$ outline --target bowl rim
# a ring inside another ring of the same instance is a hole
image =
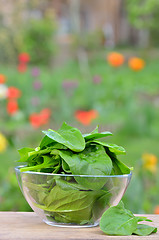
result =
[[[20,169],[21,168],[25,166],[26,165],[19,165],[21,166],[16,166],[15,169],[16,172],[23,174],[25,173],[26,175],[26,173],[29,174],[44,175],[49,176],[56,176],[71,177],[86,177],[90,178],[94,177],[101,178],[131,178],[132,174],[132,172],[131,170],[129,174],[115,175],[85,175],[79,174],[81,175],[67,174],[61,174],[63,173],[59,174],[51,173],[39,172],[29,171],[25,171],[21,172]]]

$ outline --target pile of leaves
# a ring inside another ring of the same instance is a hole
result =
[[[125,154],[125,149],[122,147],[115,144],[103,142],[96,139],[107,137],[113,134],[110,132],[106,132],[98,133],[98,127],[90,133],[81,135],[83,134],[79,130],[70,126],[65,123],[64,122],[60,129],[56,131],[50,129],[47,131],[42,131],[45,135],[40,144],[40,146],[35,149],[33,148],[23,148],[19,150],[20,155],[21,157],[19,161],[22,162],[27,162],[27,167],[22,168],[21,171],[35,171],[51,173],[70,173],[74,175],[114,175],[129,174],[131,169],[123,163],[117,159],[116,155],[121,154]]]
[[[57,132],[51,129],[42,132],[45,134],[40,144],[36,149],[30,148],[22,148],[19,151],[21,157],[19,161],[24,163],[27,165],[20,168],[20,171],[24,173],[22,181],[24,190],[27,187],[27,193],[34,201],[34,208],[37,207],[43,209],[49,221],[70,224],[70,223],[83,225],[88,224],[93,224],[103,215],[101,219],[101,228],[105,233],[115,235],[126,235],[142,233],[142,230],[136,230],[138,221],[146,218],[132,218],[133,227],[129,230],[131,223],[128,218],[133,216],[127,212],[129,211],[123,210],[121,212],[126,211],[126,217],[121,220],[119,216],[122,227],[117,231],[116,225],[113,229],[111,225],[116,217],[113,211],[112,217],[110,208],[103,214],[106,209],[110,207],[113,195],[113,188],[120,192],[118,188],[115,185],[112,178],[108,180],[107,176],[121,175],[125,174],[130,175],[131,169],[121,162],[117,157],[118,154],[125,154],[124,148],[115,144],[111,144],[104,141],[99,141],[98,139],[112,135],[112,132],[105,132],[99,133],[97,126],[91,133],[83,134],[77,129],[64,123]],[[28,174],[30,171],[38,173],[53,173],[53,175],[49,174]],[[115,208],[116,214],[120,216],[120,212],[117,207],[117,212]],[[110,226],[107,225],[107,220],[110,216]],[[124,221],[128,221],[128,224],[123,225]],[[116,228],[116,233],[111,230]],[[151,228],[152,232],[156,230]]]

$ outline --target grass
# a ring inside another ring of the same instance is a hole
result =
[[[40,67],[40,76],[36,78],[31,75],[31,66],[25,74],[18,73],[15,67],[0,66],[0,72],[7,76],[7,86],[17,86],[22,92],[22,96],[18,101],[20,109],[19,115],[13,117],[9,117],[6,112],[6,101],[0,101],[0,112],[1,116],[0,121],[1,130],[6,136],[9,142],[9,145],[5,153],[0,153],[0,161],[1,165],[0,172],[0,180],[4,195],[4,199],[12,190],[17,191],[18,187],[17,182],[12,185],[12,179],[8,180],[9,170],[15,165],[14,160],[18,158],[18,154],[17,149],[24,146],[33,147],[37,146],[42,136],[41,129],[32,129],[29,123],[29,115],[34,112],[38,112],[43,108],[48,107],[52,110],[52,114],[50,124],[44,127],[44,129],[49,128],[57,129],[64,121],[79,128],[83,133],[92,130],[98,123],[101,131],[109,130],[113,132],[113,136],[108,140],[122,146],[126,149],[126,156],[119,156],[127,165],[135,167],[140,160],[143,153],[147,152],[159,156],[158,140],[159,134],[159,127],[158,123],[159,115],[158,109],[159,105],[158,100],[158,93],[159,89],[158,82],[159,71],[158,64],[158,58],[146,58],[146,66],[141,72],[134,72],[128,68],[127,63],[117,69],[110,67],[105,60],[105,52],[100,53],[93,56],[89,62],[89,75],[82,75],[77,60],[65,64],[57,68],[51,69],[44,67]],[[75,111],[80,109],[85,110],[96,109],[99,113],[99,118],[94,121],[90,126],[84,126],[77,121],[74,116]],[[62,87],[62,83],[67,80],[72,81],[77,81],[79,87],[67,89]],[[12,209],[14,208],[18,210],[16,203],[16,194],[12,205],[3,203],[3,210]],[[38,90],[33,89],[33,81],[40,80],[42,84],[42,88]],[[9,189],[7,194],[4,190],[4,180],[14,188]],[[101,77],[101,81],[98,85],[93,82],[93,77],[97,75]],[[35,107],[32,103],[32,98],[39,98],[39,102]],[[21,209],[27,209],[25,203],[21,205]],[[126,51],[125,55],[130,55]]]

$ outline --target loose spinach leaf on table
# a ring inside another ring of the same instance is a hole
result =
[[[132,212],[126,209],[125,208],[123,203],[121,202],[116,206],[110,207],[109,209],[105,211],[105,212],[102,216],[100,222],[100,227],[103,232],[109,235],[127,235],[138,234],[142,236],[143,235],[147,235],[157,231],[158,230],[154,227],[152,227],[150,228],[149,226],[137,223],[140,221],[148,220],[147,219],[140,217],[138,217],[134,216]]]
[[[157,232],[157,228],[144,224],[139,224],[138,223],[137,228],[133,233],[140,236],[146,236],[151,234],[152,233],[156,233]]]
[[[117,206],[111,207],[102,215],[100,222],[100,227],[103,232],[109,235],[131,235],[135,230],[137,227],[137,220],[130,211],[125,209],[123,204],[121,201]]]

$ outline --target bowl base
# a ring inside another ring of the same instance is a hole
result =
[[[92,224],[87,224],[83,225],[73,224],[62,223],[52,222],[47,220],[43,220],[45,223],[51,226],[58,227],[64,227],[68,228],[66,227],[71,228],[88,228],[95,227],[99,225],[99,221],[97,221]]]

